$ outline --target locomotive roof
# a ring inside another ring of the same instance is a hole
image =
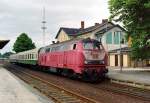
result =
[[[77,38],[73,39],[66,41],[58,43],[52,44],[51,44],[45,47],[51,47],[49,46],[53,47],[62,45],[70,43],[70,44],[73,43],[79,42],[82,41],[86,42],[87,41],[97,41],[97,42],[99,41],[92,39],[88,38],[84,39],[86,38]]]
[[[77,39],[73,39],[62,42],[57,43],[53,44],[51,44],[45,47],[54,46],[63,45],[69,43],[73,43],[78,42],[84,39],[82,38],[75,38]]]

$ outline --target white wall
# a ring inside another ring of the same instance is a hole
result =
[[[122,31],[120,28],[116,27],[103,34],[102,38],[102,42],[107,52],[108,51],[116,49],[119,49],[120,48],[120,44],[114,44],[114,37],[114,32],[118,31]],[[112,32],[112,41],[113,43],[111,44],[106,44],[106,35],[108,32]],[[128,46],[127,43],[125,44],[121,44],[121,47],[127,47]],[[124,36],[125,36],[125,32],[120,33]]]

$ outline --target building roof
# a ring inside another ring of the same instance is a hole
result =
[[[127,31],[119,25],[117,24],[116,26],[114,23],[110,22],[105,22],[100,24],[99,24],[82,29],[81,28],[77,29],[79,28],[67,28],[61,27],[58,32],[55,38],[57,38],[61,30],[65,30],[63,31],[67,33],[65,34],[68,34],[70,36],[76,36],[83,35],[83,34],[91,32],[99,28],[106,26],[107,27],[103,29],[98,32],[104,33],[111,29],[115,27],[119,27],[122,31]],[[108,23],[109,24],[113,25],[112,26],[108,26],[107,28]]]
[[[122,31],[127,31],[119,25],[113,25],[115,26],[110,26],[103,29],[102,29],[96,33],[96,35],[101,34],[105,34],[103,33],[107,32],[112,29],[116,27],[120,28]]]
[[[67,34],[70,36],[73,36],[77,34],[81,29],[73,28],[71,28],[61,27],[58,32],[55,38],[57,38],[59,34],[61,31],[62,30]]]
[[[110,23],[111,24],[114,26],[116,25],[111,22],[104,22],[106,23],[102,23],[97,25],[91,26],[87,28],[83,29],[80,31],[79,31],[78,35],[80,35],[91,32],[106,25]]]
[[[9,41],[10,40],[0,40],[0,49],[2,49]]]
[[[131,51],[130,47],[122,47],[124,48],[119,49],[121,48],[118,49],[110,50],[109,53],[117,53],[121,51],[122,52],[130,52]]]

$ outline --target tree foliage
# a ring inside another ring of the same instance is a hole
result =
[[[0,52],[0,58],[9,58],[10,55],[15,54],[12,52],[6,52],[2,54]]]
[[[0,52],[0,58],[2,58],[2,54]]]
[[[131,47],[132,51],[131,52],[133,59],[146,59],[148,57],[150,58],[149,54],[150,54],[150,34],[150,0],[109,0],[109,4],[110,14],[111,12],[110,20],[112,20],[118,22],[122,22],[124,24],[124,28],[126,29],[128,34],[132,39],[132,43]],[[144,54],[143,52],[144,50]]]
[[[10,55],[15,54],[11,52],[5,52],[2,57],[5,58],[9,58]]]
[[[28,50],[33,49],[35,48],[35,44],[32,42],[31,37],[30,39],[26,33],[22,33],[18,38],[17,36],[17,39],[13,46],[13,49],[16,53]]]

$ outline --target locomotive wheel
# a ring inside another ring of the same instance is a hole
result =
[[[94,75],[89,75],[89,74],[85,72],[84,74],[83,72],[82,79],[83,81],[88,82],[95,83],[101,81],[101,80],[97,75],[93,74]]]
[[[74,79],[75,78],[75,74],[72,70],[68,70],[67,74],[69,78]]]
[[[82,78],[80,78],[84,81],[89,81],[89,76],[86,72],[82,74]]]
[[[57,73],[58,75],[62,75],[63,70],[59,68],[57,68]]]

